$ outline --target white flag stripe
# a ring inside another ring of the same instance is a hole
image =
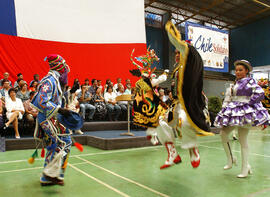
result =
[[[76,43],[146,43],[144,15],[144,0],[72,0],[15,0],[15,7],[17,31],[17,36],[43,40]]]

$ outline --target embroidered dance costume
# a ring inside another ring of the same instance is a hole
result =
[[[236,157],[234,157],[232,153],[228,136],[232,130],[237,129],[241,148],[242,165],[241,172],[237,177],[240,178],[244,178],[252,173],[251,168],[248,162],[248,143],[247,138],[250,126],[269,125],[270,121],[270,117],[267,111],[263,106],[261,101],[264,97],[264,92],[262,88],[256,83],[254,79],[246,76],[248,72],[252,71],[252,68],[249,62],[245,60],[237,60],[234,64],[236,69],[236,73],[238,78],[235,83],[230,86],[226,91],[226,93],[223,105],[221,111],[218,113],[214,123],[215,126],[222,128],[220,134],[223,146],[226,154],[227,160],[227,165],[224,166],[224,170],[231,169],[233,164],[236,164]]]
[[[203,63],[199,54],[196,49],[180,39],[180,34],[171,21],[166,24],[166,28],[170,40],[175,47],[182,53],[182,64],[179,63],[174,73],[176,73],[175,78],[177,82],[177,98],[171,108],[170,112],[164,113],[159,113],[158,108],[156,107],[151,108],[143,107],[148,101],[149,97],[151,101],[155,101],[155,97],[153,95],[152,97],[153,91],[149,81],[141,79],[135,84],[140,88],[143,87],[149,87],[144,89],[145,91],[138,96],[137,92],[134,103],[134,109],[138,108],[140,115],[137,122],[149,123],[147,131],[147,133],[152,130],[157,133],[157,136],[160,142],[165,146],[168,153],[168,157],[164,164],[160,168],[160,170],[181,162],[181,158],[177,152],[175,145],[175,134],[173,130],[180,126],[178,122],[182,121],[182,133],[183,137],[182,144],[183,148],[189,149],[190,153],[191,163],[194,168],[198,167],[200,163],[199,153],[197,147],[196,134],[203,135],[214,135],[208,132],[210,127],[206,122],[206,118],[204,114],[205,106],[205,99],[202,93]],[[156,111],[152,110],[151,116],[145,117],[141,112],[148,112],[147,109],[155,109]],[[140,85],[142,80],[146,85]],[[140,101],[145,104],[139,105]],[[147,105],[150,106],[155,106],[157,105]]]
[[[174,154],[176,150],[174,147],[174,135],[172,129],[174,129],[179,136],[182,135],[182,142],[181,147],[189,150],[191,165],[196,169],[200,163],[200,159],[197,142],[197,135],[209,136],[214,135],[208,131],[211,131],[208,123],[208,119],[205,115],[207,110],[206,105],[205,98],[202,93],[203,81],[203,61],[197,50],[186,42],[182,40],[180,33],[172,22],[168,21],[165,27],[170,41],[180,53],[180,61],[176,63],[176,67],[173,73],[173,79],[175,83],[175,88],[172,90],[175,98],[169,110],[163,118],[164,122],[159,122],[163,132],[158,132],[158,138],[162,140],[168,152],[168,158],[164,165],[160,167],[162,169],[170,166],[177,162],[173,159],[181,156]]]
[[[34,137],[45,141],[47,151],[45,159],[43,174],[40,180],[41,185],[47,185],[56,184],[63,185],[64,173],[67,166],[68,158],[70,150],[72,143],[69,131],[61,124],[57,120],[56,116],[59,112],[62,105],[62,100],[63,96],[60,83],[61,78],[59,78],[69,72],[69,69],[64,60],[61,56],[57,55],[50,55],[46,57],[50,66],[50,70],[47,76],[44,77],[41,81],[37,91],[32,101],[32,106],[36,108],[39,112],[37,118],[38,123],[39,127],[36,125],[35,133]]]
[[[226,94],[223,105],[222,110],[218,113],[214,124],[216,127],[237,126],[258,126],[266,124],[269,125],[269,115],[267,111],[263,106],[261,102],[264,98],[264,92],[262,88],[256,83],[254,79],[247,77],[236,81],[236,85],[231,85],[231,87],[226,90]]]

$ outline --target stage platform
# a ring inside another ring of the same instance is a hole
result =
[[[151,144],[146,138],[146,136],[145,131],[130,131],[135,135],[133,136],[123,136],[120,134],[126,132],[126,130],[107,130],[105,131],[98,131],[86,132],[85,131],[83,135],[72,135],[75,140],[83,145],[86,145],[94,147],[105,150],[110,150],[128,148],[151,146]],[[36,147],[34,138],[32,137],[21,137],[20,139],[8,138],[7,137],[5,141],[6,145],[6,151],[11,150],[15,150],[32,149]]]
[[[146,135],[145,130],[142,130],[142,128],[137,128],[137,130],[130,130],[135,136],[120,135],[127,132],[127,121],[123,121],[113,122],[105,121],[107,122],[85,122],[82,131],[85,133],[82,135],[75,135],[77,134],[72,135],[74,140],[84,145],[90,146],[105,150],[110,150],[139,147],[152,146],[152,144],[146,139]],[[5,147],[6,151],[11,150],[15,150],[32,149],[36,147],[36,143],[34,139],[31,135],[25,135],[21,131],[21,139],[15,139],[12,134],[13,132],[8,131],[5,141]],[[218,133],[218,129],[210,129],[214,133]],[[29,132],[24,133],[30,133]]]

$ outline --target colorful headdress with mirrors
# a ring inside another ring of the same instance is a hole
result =
[[[146,54],[138,57],[135,57],[135,61],[133,58],[133,54],[135,50],[134,48],[132,52],[130,58],[133,64],[134,65],[139,69],[141,77],[142,76],[149,77],[155,71],[156,67],[152,68],[151,67],[154,62],[155,61],[159,62],[159,59],[154,50],[155,49],[150,49],[150,46],[147,50]],[[135,74],[135,73],[131,71],[131,73],[137,76],[138,76],[138,73]]]

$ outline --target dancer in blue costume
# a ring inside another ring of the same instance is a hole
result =
[[[264,92],[262,88],[257,84],[253,78],[250,78],[248,74],[252,71],[252,66],[248,61],[244,60],[239,60],[234,63],[235,67],[236,81],[226,90],[226,94],[222,110],[218,114],[215,120],[215,126],[222,128],[221,133],[221,138],[223,145],[227,158],[227,165],[224,166],[224,170],[232,168],[232,165],[236,163],[236,159],[237,158],[233,157],[229,142],[228,136],[233,129],[238,129],[239,140],[241,147],[242,164],[242,168],[241,173],[236,177],[240,178],[244,178],[252,173],[251,168],[248,162],[248,145],[247,138],[250,126],[269,125],[270,117],[267,111],[263,106],[261,102],[264,98]]]
[[[47,148],[47,153],[45,159],[44,168],[43,173],[40,179],[40,182],[42,186],[57,184],[60,185],[64,185],[64,172],[67,165],[68,158],[72,142],[69,131],[63,125],[58,122],[56,117],[58,113],[68,117],[69,113],[68,109],[61,108],[63,95],[62,89],[67,83],[67,75],[70,70],[64,59],[60,55],[52,54],[44,58],[49,62],[50,70],[47,75],[41,81],[37,91],[32,101],[32,104],[39,112],[37,119],[38,123],[35,130],[35,138],[45,139],[46,144]]]

